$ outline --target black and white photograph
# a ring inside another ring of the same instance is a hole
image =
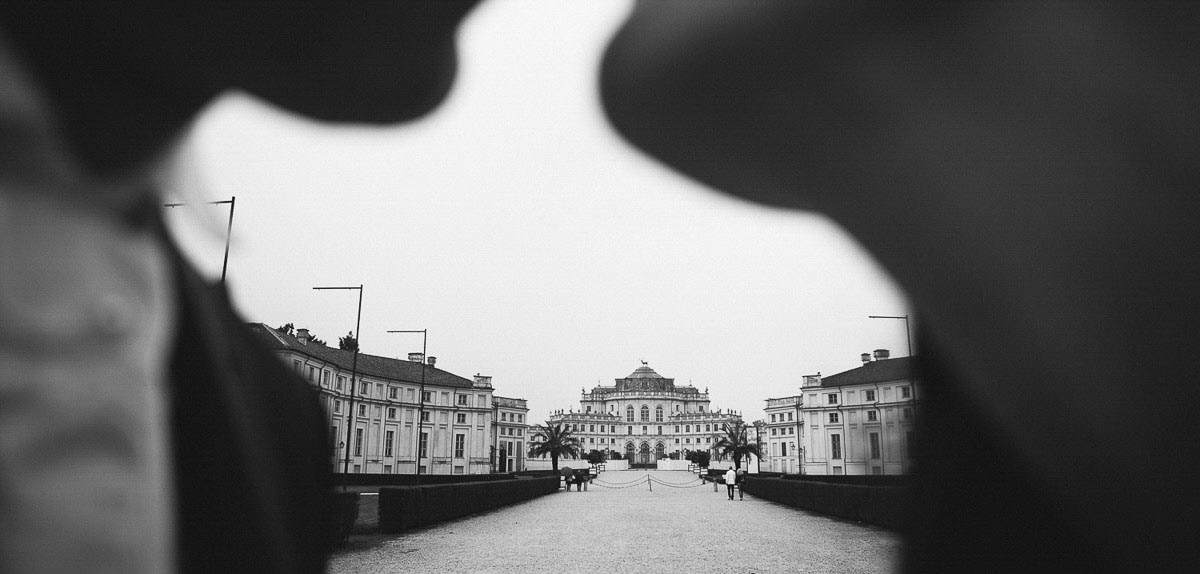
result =
[[[1200,456],[1190,410],[1200,403],[1200,199],[1200,2],[843,2],[823,0],[349,0],[209,2],[0,2],[0,573],[623,573],[699,571],[752,573],[1191,572],[1200,569],[1200,502],[1193,469]]]

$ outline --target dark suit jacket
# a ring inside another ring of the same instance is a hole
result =
[[[329,528],[332,458],[328,448],[325,421],[314,390],[255,340],[232,310],[223,290],[205,283],[172,246],[178,297],[179,329],[170,368],[173,412],[172,423],[178,530],[177,549],[181,572],[323,572],[328,549],[325,535]]]

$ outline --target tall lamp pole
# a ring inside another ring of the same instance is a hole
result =
[[[355,332],[355,347],[353,353],[351,382],[348,421],[345,441],[346,445],[343,470],[343,489],[347,488],[347,477],[350,461],[351,443],[351,431],[355,424],[354,401],[356,396],[357,382],[357,360],[361,346],[361,336],[360,332],[363,284],[356,287],[350,286],[318,287],[313,287],[314,290],[357,290],[359,294],[358,308]]]
[[[906,340],[908,344],[908,356],[912,357],[912,344],[909,326],[909,315],[906,315],[900,316],[882,316],[872,315],[867,318],[876,319],[901,319],[905,321],[906,335]]]
[[[421,369],[420,390],[418,396],[418,415],[415,426],[416,430],[415,444],[416,462],[416,466],[415,470],[417,475],[421,474],[420,469],[420,464],[422,456],[420,449],[420,438],[421,432],[424,427],[422,419],[423,415],[424,394],[425,382],[426,365],[428,361],[427,352],[427,329],[420,330],[389,330],[388,333],[421,333],[423,338],[422,354],[421,361]]]
[[[231,234],[236,197],[232,195],[230,200],[226,200],[206,202],[206,204],[212,205],[227,204],[230,206],[227,226],[227,230],[223,263],[221,277],[221,284],[225,283],[230,245]],[[185,203],[167,203],[162,206],[171,208],[189,205]]]

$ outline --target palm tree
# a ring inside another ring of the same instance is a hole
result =
[[[712,448],[722,455],[733,457],[736,469],[740,469],[741,458],[747,458],[751,455],[762,457],[759,445],[748,441],[747,426],[742,422],[738,421],[731,424],[726,422],[722,427],[722,434],[718,435],[717,440]]]
[[[538,429],[529,445],[529,457],[538,457],[549,454],[551,458],[553,471],[558,472],[558,461],[561,456],[578,457],[582,445],[577,437],[572,436],[572,431],[559,424],[553,424],[546,420],[546,425],[537,425]]]

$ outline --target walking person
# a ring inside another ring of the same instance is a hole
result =
[[[734,492],[737,479],[737,473],[732,467],[724,474],[725,483],[727,487],[728,499],[730,500],[734,500]]]
[[[736,482],[738,485],[738,496],[739,500],[744,499],[744,495],[743,486],[746,476],[747,471],[744,469],[738,469],[736,472]]]

